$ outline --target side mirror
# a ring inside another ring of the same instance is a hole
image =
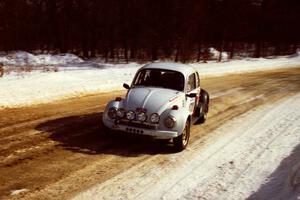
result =
[[[124,83],[123,86],[125,89],[130,89],[130,86],[128,84]]]
[[[198,95],[195,93],[189,93],[191,94],[186,94],[186,96],[192,98],[194,98]]]

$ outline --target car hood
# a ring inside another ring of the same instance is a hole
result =
[[[142,87],[135,87],[137,88],[133,88],[128,91],[127,97],[124,101],[124,108],[127,110],[131,110],[135,111],[137,108],[141,108],[146,109],[147,113],[151,114],[152,113],[156,113],[161,114],[170,104],[174,104],[174,102],[179,96],[183,94],[182,92],[174,90],[162,88]]]

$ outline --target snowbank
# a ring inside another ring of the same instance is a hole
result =
[[[218,60],[220,56],[220,51],[219,51],[214,48],[209,48],[210,58],[214,60]],[[228,61],[228,53],[226,52],[222,52],[221,55],[221,60],[224,61]]]
[[[274,58],[252,58],[237,60],[230,60],[232,61],[217,63],[219,62],[210,62],[201,64],[197,63],[193,63],[189,65],[191,65],[197,69],[202,77],[205,76],[218,76],[226,74],[233,74],[249,72],[253,72],[263,70],[268,70],[284,68],[289,67],[300,67],[300,57],[299,55],[291,57],[292,56],[285,56]]]
[[[63,71],[48,73],[44,73],[34,72],[26,74],[23,76],[5,76],[0,79],[0,107],[14,107],[33,104],[50,102],[57,99],[73,97],[85,95],[91,93],[104,92],[112,90],[119,90],[122,86],[122,82],[130,83],[131,80],[138,67],[133,65],[133,67],[128,67],[126,70],[118,68],[112,68],[108,70],[96,70],[98,69],[83,70]]]
[[[27,63],[40,66],[47,65],[53,65],[58,66],[58,72],[52,72],[42,73],[34,70],[30,72],[15,74],[17,73],[5,74],[0,80],[0,108],[21,106],[40,103],[44,103],[59,99],[80,96],[95,93],[122,89],[123,82],[130,83],[135,73],[142,65],[137,63],[121,64],[111,64],[103,63],[98,60],[92,60],[84,61],[76,56],[71,54],[57,55],[51,55],[45,54],[39,55],[35,55],[24,52],[18,52],[13,54],[0,56],[0,62],[15,66],[21,66]],[[190,65],[199,71],[201,77],[212,76],[218,76],[226,74],[251,72],[261,70],[296,67],[300,67],[300,58],[299,53],[292,56],[287,56],[270,59],[261,58],[257,59],[234,60],[232,61],[219,63],[211,61],[207,63],[191,63]]]
[[[18,51],[16,52],[12,52],[7,55],[5,54],[0,55],[0,62],[6,65],[22,66],[29,65],[33,66],[40,65],[60,65],[80,63],[84,61],[83,60],[77,56],[72,54],[56,54],[58,55],[44,54],[34,55],[30,53],[22,51]]]

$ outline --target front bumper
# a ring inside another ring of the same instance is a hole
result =
[[[103,120],[105,126],[112,130],[125,132],[128,133],[143,135],[150,136],[156,139],[171,139],[179,136],[178,133],[179,132],[173,131],[162,130],[156,129],[149,129],[122,124],[115,123],[114,121],[107,120]]]

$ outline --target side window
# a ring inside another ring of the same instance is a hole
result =
[[[189,92],[195,89],[196,87],[196,77],[194,72],[193,74],[192,74],[188,77],[187,92]]]
[[[200,80],[199,75],[196,71],[196,86],[197,88],[200,87]]]

